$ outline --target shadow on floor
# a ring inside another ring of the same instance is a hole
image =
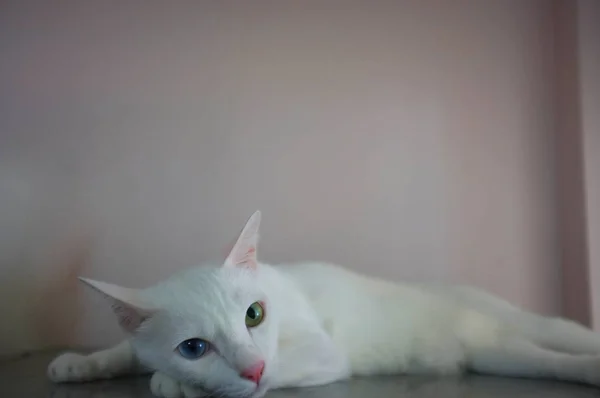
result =
[[[450,377],[442,378],[409,376],[401,377],[381,377],[358,379],[315,388],[294,389],[271,391],[266,398],[298,398],[302,397],[321,398],[479,398],[528,398],[532,397],[555,398],[577,398],[600,397],[600,390],[584,386],[556,382],[488,377],[473,375],[459,378]],[[83,384],[53,384],[48,381],[45,373],[46,367],[56,353],[41,353],[24,358],[0,364],[0,381],[3,391],[2,398],[24,397],[33,398],[39,397],[60,398],[151,398],[147,377],[130,378]]]

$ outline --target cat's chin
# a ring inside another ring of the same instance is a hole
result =
[[[230,394],[221,392],[215,393],[207,393],[207,398],[260,398],[264,397],[268,390],[268,388],[261,388],[259,387],[253,392]]]
[[[260,384],[252,390],[248,391],[247,393],[229,397],[230,398],[262,398],[266,394],[269,389],[267,383],[263,383],[261,384]]]
[[[261,385],[259,385],[255,391],[249,396],[252,398],[261,398],[266,394],[268,390],[268,386],[265,384]]]
[[[214,391],[211,391],[205,388],[203,389],[206,393],[207,398],[261,398],[268,392],[269,388],[267,383],[263,383],[255,387],[251,387],[243,390],[239,389],[232,388],[231,390],[223,389],[218,389]]]

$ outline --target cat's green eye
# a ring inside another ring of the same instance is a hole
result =
[[[255,302],[247,309],[245,319],[245,323],[248,328],[256,327],[263,321],[264,317],[264,308],[260,302]]]

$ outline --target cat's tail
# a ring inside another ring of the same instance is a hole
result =
[[[470,370],[477,373],[508,377],[549,379],[600,386],[600,356],[582,355],[574,355],[550,350],[539,346],[519,336],[505,336],[494,344],[471,349],[468,356],[469,360],[467,365]]]
[[[567,321],[546,318],[523,313],[521,323],[509,322],[475,312],[467,311],[460,319],[459,333],[465,352],[466,368],[473,372],[498,376],[549,379],[600,386],[600,356],[593,350],[598,349],[598,339],[592,332]],[[547,332],[539,328],[544,326],[552,326]],[[584,338],[584,343],[578,342],[576,338]]]

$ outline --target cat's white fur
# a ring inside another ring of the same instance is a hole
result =
[[[346,379],[355,375],[432,373],[446,375],[470,371],[504,376],[545,378],[600,386],[600,337],[588,329],[565,319],[544,317],[524,311],[501,299],[474,288],[394,283],[361,275],[335,265],[316,263],[273,266],[256,262],[256,248],[260,215],[258,211],[249,220],[223,266],[206,266],[187,269],[150,288],[133,290],[90,280],[83,281],[108,297],[121,325],[132,337],[116,346],[87,355],[68,353],[61,355],[49,365],[48,375],[55,382],[76,382],[107,378],[130,373],[153,372],[150,389],[158,397],[199,397],[207,392],[232,397],[260,397],[269,389],[320,385]],[[180,342],[195,337],[210,341],[214,349],[199,359],[186,360],[175,349]],[[246,309],[255,301],[265,302],[265,319],[258,327],[247,328],[244,321]],[[242,377],[240,372],[260,359],[266,362],[264,373],[259,385]]]

